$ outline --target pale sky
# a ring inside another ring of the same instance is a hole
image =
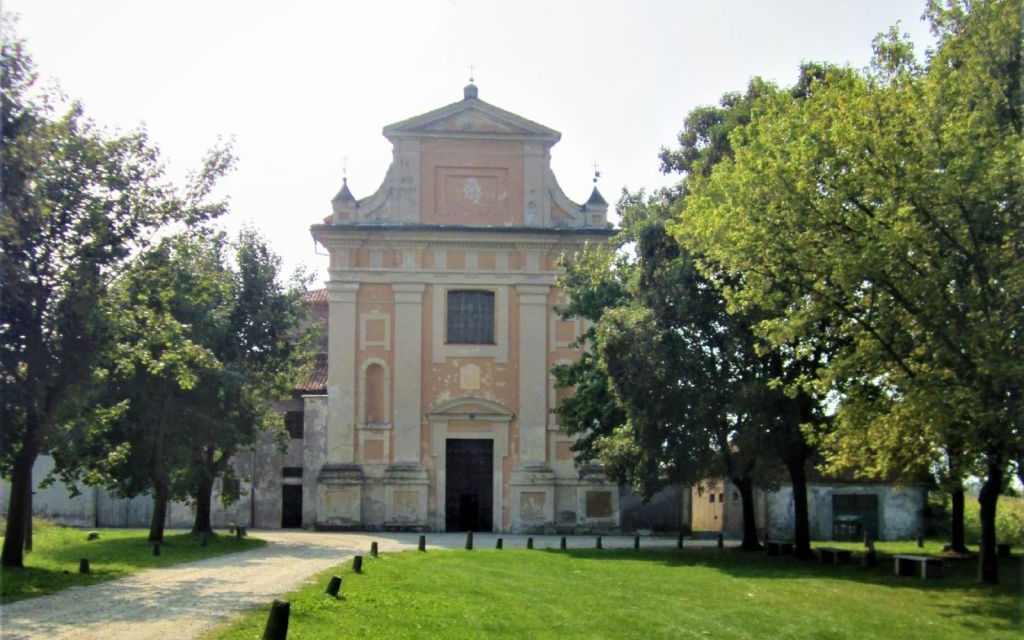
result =
[[[472,63],[481,99],[562,132],[562,140],[552,151],[552,167],[566,195],[579,202],[589,196],[594,161],[600,165],[602,194],[614,205],[623,187],[655,189],[676,179],[659,174],[657,154],[661,146],[673,146],[685,115],[698,105],[716,102],[723,92],[742,90],[753,75],[791,85],[803,59],[866,66],[873,36],[898,22],[922,50],[932,39],[921,17],[925,0],[682,0],[657,2],[526,0],[491,2],[459,0],[278,2],[198,0],[3,0],[3,9],[20,15],[19,34],[25,38],[42,75],[85,104],[86,114],[109,128],[129,129],[143,123],[178,177],[194,166],[218,137],[234,137],[239,169],[222,183],[233,205],[225,226],[233,230],[246,222],[264,232],[289,269],[302,264],[326,277],[326,257],[316,255],[308,227],[330,213],[330,200],[342,184],[342,158],[347,156],[349,184],[356,197],[369,196],[380,184],[391,160],[391,146],[380,133],[383,126],[460,100]]]

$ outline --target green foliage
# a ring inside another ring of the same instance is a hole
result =
[[[834,567],[779,558],[706,549],[666,550],[488,550],[390,554],[364,559],[364,573],[355,575],[347,564],[322,572],[306,586],[281,597],[290,602],[289,638],[336,638],[340,627],[349,638],[631,638],[672,639],[694,637],[729,638],[1006,638],[1019,629],[1019,558],[1007,563],[1006,571],[1017,576],[998,590],[982,591],[971,585],[973,564],[947,564],[944,580],[924,581],[893,577],[892,560],[885,555],[894,551],[920,553],[914,543],[879,543],[880,567],[868,571],[858,566]],[[208,636],[222,640],[258,638],[268,615],[264,605]],[[332,574],[345,578],[339,599],[324,596],[324,587]],[[942,546],[930,543],[925,552],[938,551]]]
[[[160,556],[152,556],[152,544],[147,541],[146,531],[129,529],[99,529],[100,540],[87,541],[86,530],[55,525],[40,520],[36,524],[33,553],[26,555],[26,568],[18,570],[0,569],[0,602],[6,603],[56,592],[75,586],[83,586],[120,578],[145,569],[158,568],[257,548],[264,545],[264,541],[253,537],[213,536],[205,547],[199,545],[195,537],[190,534],[178,534],[167,536],[163,544]],[[77,573],[79,560],[84,557],[89,559],[92,573],[85,575]]]
[[[995,524],[997,542],[1012,544],[1017,550],[1024,546],[1024,498],[1004,496],[1000,498]],[[965,505],[965,536],[968,543],[974,545],[980,544],[981,536],[981,525],[979,504],[975,496],[969,496]]]
[[[5,400],[0,406],[0,470],[12,479],[10,514],[3,554],[4,566],[18,566],[22,563],[21,542],[32,463],[55,441],[54,425],[74,420],[91,411],[90,395],[95,386],[94,371],[113,339],[114,310],[106,300],[111,283],[136,254],[144,250],[159,230],[173,223],[196,224],[217,216],[225,209],[223,203],[209,200],[213,183],[234,161],[229,151],[214,149],[184,190],[167,183],[158,152],[143,131],[109,133],[87,119],[81,105],[37,88],[33,64],[6,15],[0,17],[3,47],[0,143],[0,276],[0,394]]]
[[[775,345],[814,341],[825,329],[845,338],[814,384],[842,393],[834,432],[822,440],[833,466],[856,466],[868,473],[904,472],[940,463],[945,445],[952,442],[969,460],[984,456],[1005,462],[1019,446],[1020,390],[1024,385],[1021,301],[1024,297],[1024,227],[1022,223],[1020,1],[932,6],[930,13],[940,46],[924,68],[907,59],[909,45],[891,34],[876,41],[876,62],[867,72],[828,67],[803,99],[781,90],[766,92],[755,104],[752,121],[731,136],[735,159],[719,164],[708,178],[699,178],[674,230],[684,244],[707,255],[710,265],[744,273],[743,284],[726,292],[738,308],[756,307],[770,314],[759,329]]]

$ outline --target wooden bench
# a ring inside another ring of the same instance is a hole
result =
[[[835,565],[842,564],[848,564],[852,562],[852,551],[847,549],[843,549],[828,547],[819,547],[815,549],[819,554],[819,557],[822,564],[831,564]]]
[[[899,576],[914,577],[919,576],[923,579],[933,579],[942,577],[943,569],[943,563],[942,559],[926,556],[904,555],[894,555],[895,569],[895,574]]]
[[[766,541],[765,543],[767,554],[768,556],[791,555],[793,552],[793,548],[794,544],[792,542]]]

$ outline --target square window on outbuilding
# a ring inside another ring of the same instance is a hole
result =
[[[304,412],[300,411],[289,411],[284,414],[285,425],[291,439],[303,439],[304,431]]]
[[[447,310],[446,343],[451,344],[494,344],[494,310],[495,294],[491,291],[465,290],[452,290],[447,292]]]

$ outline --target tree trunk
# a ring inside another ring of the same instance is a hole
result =
[[[965,511],[965,495],[962,483],[952,490],[951,497],[952,501],[951,524],[951,551],[959,553],[967,553],[970,551],[966,548],[964,519]]]
[[[169,488],[166,479],[154,483],[154,505],[151,520],[148,540],[151,542],[163,542],[165,525],[169,499]]]
[[[205,477],[199,481],[195,498],[196,508],[195,519],[192,533],[212,533],[211,518],[211,505],[212,499],[213,479]]]
[[[749,477],[739,479],[734,478],[733,482],[738,489],[741,497],[743,518],[743,537],[741,548],[746,551],[759,551],[764,548],[759,544],[757,537],[753,482]]]
[[[807,481],[805,465],[805,460],[802,456],[799,460],[789,460],[786,464],[792,486],[794,509],[794,556],[801,560],[812,559],[816,557],[811,549],[810,542],[809,518],[807,494]]]
[[[22,448],[16,456],[12,467],[9,506],[2,553],[2,566],[12,568],[20,568],[24,566],[24,549],[27,526],[26,519],[32,516],[26,512],[28,506],[26,499],[32,489],[32,470],[38,451],[33,438],[27,437],[23,440]],[[27,426],[32,430],[32,425]]]
[[[998,584],[998,564],[996,544],[996,513],[998,497],[1002,489],[1002,465],[990,462],[987,477],[982,487],[979,495],[981,534],[979,579],[981,583],[993,585]]]
[[[30,481],[25,487],[26,491],[25,504],[24,510],[25,514],[25,528],[24,551],[27,553],[32,552],[33,548],[33,504],[34,482],[31,481],[31,474]]]

